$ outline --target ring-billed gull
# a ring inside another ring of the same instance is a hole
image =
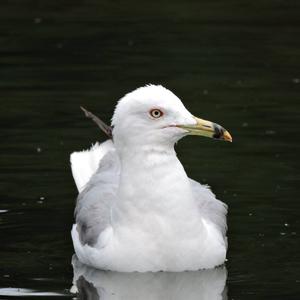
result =
[[[89,151],[75,152],[71,154],[71,164],[73,176],[79,192],[75,213],[76,222],[72,229],[72,238],[76,254],[81,262],[100,269],[128,272],[135,271],[174,271],[195,270],[214,267],[224,263],[227,249],[226,226],[227,206],[216,198],[209,188],[189,178],[175,153],[174,144],[185,135],[200,135],[228,141],[232,141],[230,134],[220,125],[194,117],[184,106],[179,98],[166,88],[155,85],[147,85],[127,94],[118,102],[112,120],[112,138],[101,144],[95,144]],[[106,126],[105,130],[109,134],[110,127]]]

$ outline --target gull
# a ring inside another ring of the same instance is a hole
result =
[[[112,118],[112,127],[108,126],[86,110],[86,115],[94,119],[110,138],[101,144],[97,143],[88,150],[72,153],[70,158],[72,173],[79,193],[75,210],[76,221],[71,231],[74,248],[80,262],[98,269],[125,272],[169,271],[174,272],[214,268],[224,263],[227,249],[226,224],[227,205],[217,199],[209,187],[189,178],[177,156],[174,148],[175,142],[188,135],[204,136],[232,142],[232,138],[228,131],[219,125],[193,116],[174,93],[160,85],[147,85],[127,94],[119,100]]]

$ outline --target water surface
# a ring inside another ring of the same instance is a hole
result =
[[[26,0],[22,1],[0,1],[0,95],[1,99],[0,190],[0,288],[1,299],[30,297],[42,299],[53,298],[55,293],[66,298],[72,298],[68,291],[72,284],[73,273],[71,263],[73,251],[70,235],[76,191],[70,172],[69,153],[86,148],[97,140],[102,142],[105,138],[93,124],[84,117],[78,106],[82,104],[109,122],[117,99],[133,89],[147,83],[160,83],[174,91],[194,115],[220,123],[233,134],[234,144],[193,137],[186,138],[177,145],[177,152],[191,178],[210,185],[219,198],[229,205],[229,247],[227,267],[227,287],[223,296],[229,299],[298,299],[300,290],[300,238],[298,186],[300,178],[299,161],[300,62],[299,41],[300,31],[299,14],[300,4],[296,1],[180,1],[145,2],[129,1],[124,4],[118,1]]]

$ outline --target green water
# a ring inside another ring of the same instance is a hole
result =
[[[224,298],[233,299],[299,299],[300,287],[300,207],[298,194],[300,181],[299,164],[300,62],[300,3],[296,1],[224,1],[163,1],[159,2],[79,0],[22,0],[3,0],[0,4],[0,136],[0,288],[25,288],[40,292],[59,293],[68,298],[72,298],[68,291],[72,284],[73,272],[70,264],[73,251],[70,235],[76,192],[69,166],[69,153],[86,148],[93,142],[106,139],[93,124],[84,117],[78,105],[84,105],[108,122],[117,100],[127,92],[147,83],[160,83],[174,91],[194,115],[217,122],[229,130],[235,140],[232,144],[194,137],[185,138],[177,145],[177,151],[190,177],[210,185],[219,198],[229,205],[228,227],[229,247],[227,267],[228,275]],[[33,298],[52,298],[50,294]],[[2,295],[0,289],[0,299],[11,299]]]

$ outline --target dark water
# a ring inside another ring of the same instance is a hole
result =
[[[31,289],[35,299],[46,299],[54,296],[36,293],[58,293],[67,298],[72,298],[68,291],[72,284],[73,272],[70,264],[73,251],[70,234],[76,189],[70,172],[69,155],[72,151],[87,148],[93,141],[106,139],[94,125],[83,117],[78,105],[84,105],[108,122],[117,99],[127,92],[146,83],[160,83],[174,91],[193,114],[222,124],[233,134],[234,144],[192,137],[182,140],[176,149],[188,173],[192,178],[211,185],[217,196],[229,205],[229,247],[227,267],[228,275],[224,298],[233,299],[299,299],[300,285],[299,158],[300,68],[300,1],[232,1],[166,1],[156,2],[81,0],[22,0],[2,0],[0,4],[0,73],[1,121],[0,226],[0,287]],[[170,295],[152,293],[155,289],[150,280],[143,293],[148,290],[149,299],[172,299],[172,289],[178,289],[178,285],[167,285]],[[85,282],[86,289],[82,298],[87,298],[93,290],[93,284]],[[184,294],[182,288],[175,299],[195,299]],[[7,290],[0,290],[0,299],[8,299]],[[28,291],[15,292],[21,299]],[[155,279],[158,286],[166,280]],[[194,291],[202,299],[201,291]],[[186,291],[193,292],[192,284]]]

